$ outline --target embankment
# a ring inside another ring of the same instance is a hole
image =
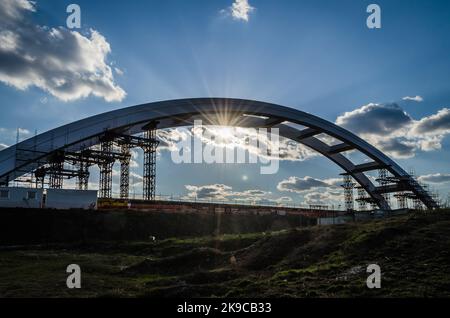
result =
[[[122,210],[93,211],[73,210],[21,209],[0,209],[0,244],[18,244],[56,242],[68,242],[92,240],[148,240],[151,235],[161,239],[172,237],[188,237],[227,234],[238,234],[280,230],[317,224],[316,220],[308,217],[298,215],[258,214],[200,213],[180,213],[146,212]]]

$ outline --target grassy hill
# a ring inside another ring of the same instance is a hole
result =
[[[0,250],[0,297],[105,297],[152,296],[248,297],[446,297],[450,296],[450,212],[443,212],[419,213],[368,222],[323,226],[315,226],[271,232],[254,233],[158,240],[154,241],[66,243],[18,246],[3,246]],[[72,263],[80,264],[82,272],[82,289],[72,290],[66,288],[66,266]],[[380,264],[382,273],[382,289],[367,289],[366,284],[366,266],[373,263]]]

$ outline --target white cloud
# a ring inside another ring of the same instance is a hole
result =
[[[178,148],[178,143],[192,137],[192,133],[190,130],[183,128],[171,128],[169,129],[157,130],[157,137],[160,142],[158,149],[159,151],[163,150],[174,151],[180,150]]]
[[[137,168],[139,167],[139,163],[135,160],[131,159],[130,162],[129,166],[132,168]]]
[[[222,184],[212,184],[208,185],[199,186],[193,185],[185,185],[185,188],[189,191],[187,195],[188,198],[207,199],[222,200],[229,199],[227,200],[252,201],[256,201],[261,200],[269,194],[271,193],[269,192],[257,189],[253,189],[242,191],[233,191],[232,187]]]
[[[293,192],[298,193],[302,193],[306,192],[310,190],[321,188],[335,188],[341,183],[340,179],[335,178],[322,180],[313,178],[309,176],[306,176],[302,178],[294,176],[292,176],[287,179],[283,180],[278,183],[277,188],[280,191]]]
[[[5,51],[13,51],[17,49],[18,43],[18,39],[17,35],[12,32],[8,30],[3,30],[5,31],[0,31],[0,50]]]
[[[317,204],[324,205],[337,205],[341,204],[343,198],[341,189],[342,179],[340,178],[318,179],[307,176],[303,178],[292,176],[279,182],[277,186],[278,191],[295,193],[299,194],[301,201],[308,205],[313,205]]]
[[[292,198],[285,196],[277,198],[271,198],[271,192],[258,189],[252,189],[241,191],[234,191],[232,187],[224,184],[211,184],[202,186],[192,185],[185,185],[185,187],[188,192],[184,197],[186,199],[191,199],[224,201],[242,203],[258,202],[260,204],[268,203],[273,204],[281,204],[289,202],[292,202]]]
[[[435,174],[431,174],[425,175],[418,177],[419,182],[430,183],[438,184],[442,183],[446,183],[450,182],[450,174],[445,174],[437,173]]]
[[[31,132],[27,129],[23,128],[18,128],[19,134],[22,135],[29,135],[30,133]]]
[[[279,203],[284,203],[291,202],[293,201],[291,197],[285,196],[278,198],[273,201],[275,201]]]
[[[418,151],[432,151],[440,149],[442,140],[445,136],[450,133],[450,109],[446,108],[439,110],[436,114],[416,120],[414,119],[397,104],[378,104],[372,103],[349,112],[344,113],[336,119],[336,124],[348,129],[386,153],[396,158],[413,158]]]
[[[122,70],[117,67],[114,67],[115,72],[119,75],[123,75],[124,73]]]
[[[409,101],[422,102],[424,100],[424,98],[418,95],[413,97],[409,96],[406,96],[402,98],[402,100]]]
[[[325,183],[330,185],[332,187],[340,187],[343,181],[342,178],[327,178],[329,179],[324,179],[323,182],[325,182]]]
[[[213,184],[209,185],[200,186],[190,185],[185,185],[185,187],[189,192],[187,195],[188,198],[206,199],[210,199],[223,200],[228,196],[232,188],[223,184]]]
[[[315,191],[311,191],[304,195],[304,202],[309,205],[315,205],[313,204],[324,205],[330,205],[328,204],[339,205],[342,201],[342,195],[340,192],[336,191],[323,191],[319,192]]]
[[[143,176],[139,174],[134,172],[130,172],[130,186],[134,186],[141,185],[143,181]]]
[[[450,108],[443,108],[437,112],[437,113],[427,117],[425,117],[416,122],[411,133],[419,135],[422,134],[431,135],[431,136],[435,135],[450,134]]]
[[[337,117],[336,124],[359,134],[389,134],[394,132],[399,129],[399,128],[412,122],[412,118],[399,106],[396,104],[382,104],[370,103],[352,111],[346,112],[342,115]]]
[[[179,151],[179,143],[190,138],[199,138],[203,143],[212,145],[216,147],[225,148],[243,149],[249,153],[263,158],[269,160],[273,160],[277,159],[291,161],[303,161],[319,155],[318,153],[303,145],[289,139],[281,137],[279,139],[279,152],[277,157],[275,153],[268,155],[266,149],[276,149],[276,144],[270,139],[269,135],[265,136],[260,134],[254,129],[242,128],[238,127],[230,128],[230,133],[227,133],[226,140],[220,138],[212,139],[206,138],[206,134],[219,137],[223,136],[223,127],[217,126],[205,126],[190,129],[180,128],[161,130],[157,131],[157,137],[161,142],[158,150]],[[260,147],[256,147],[256,139],[259,143]]]
[[[35,6],[35,2],[26,0],[2,0],[1,8],[2,8],[0,15],[0,20],[7,21],[11,21],[18,20],[22,19],[23,15],[23,11],[36,12]]]
[[[255,8],[250,5],[248,1],[249,0],[234,0],[233,4],[226,10],[222,10],[223,13],[229,14],[234,18],[232,19],[241,20],[247,22],[249,21],[249,16],[251,12],[255,10]]]
[[[33,85],[64,101],[70,101],[93,95],[104,99],[109,102],[122,100],[126,94],[124,90],[115,83],[111,67],[106,60],[108,55],[111,51],[110,45],[104,37],[97,31],[91,29],[86,37],[76,31],[71,31],[63,27],[51,28],[32,23],[28,15],[36,11],[34,2],[26,0],[1,0],[0,6],[0,81],[23,91]]]

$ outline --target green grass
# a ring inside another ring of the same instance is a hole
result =
[[[415,214],[368,222],[339,225],[319,226],[268,233],[230,234],[215,237],[173,238],[152,242],[98,242],[6,247],[0,248],[0,297],[151,297],[155,296],[174,297],[389,297],[450,297],[450,212],[437,212],[432,214]],[[382,272],[382,289],[368,289],[366,285],[366,266],[372,263],[380,264]],[[82,289],[71,289],[66,288],[66,266],[73,263],[80,265],[82,272]]]

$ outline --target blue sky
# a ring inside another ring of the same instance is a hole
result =
[[[337,117],[375,102],[381,110],[395,106],[415,121],[437,114],[439,110],[450,108],[450,1],[295,1],[249,0],[250,10],[247,21],[233,17],[230,10],[233,0],[87,1],[79,1],[82,25],[78,32],[88,39],[92,29],[97,31],[111,47],[105,62],[113,71],[111,82],[127,94],[122,100],[109,102],[104,98],[91,95],[66,101],[45,89],[31,85],[23,90],[0,78],[1,111],[0,122],[0,143],[7,145],[14,143],[16,127],[41,132],[84,117],[127,106],[153,101],[189,97],[212,96],[245,98],[272,102],[309,112],[334,122]],[[278,183],[293,176],[300,178],[307,176],[319,179],[336,178],[341,171],[323,158],[316,157],[303,161],[284,161],[277,175],[267,176],[258,175],[259,168],[247,165],[177,166],[171,163],[169,154],[163,151],[158,163],[158,191],[167,194],[186,194],[185,185],[204,185],[224,184],[236,191],[258,189],[268,192],[273,199],[288,195],[296,202],[302,201],[306,192],[284,192],[277,189]],[[450,122],[440,122],[440,130],[425,141],[434,140],[433,146],[410,146],[423,141],[418,135],[402,141],[410,147],[408,154],[397,155],[396,160],[406,169],[413,167],[418,175],[435,175],[433,186],[445,197],[450,190],[449,147]],[[50,27],[66,27],[66,6],[74,1],[36,0],[35,11],[24,14],[28,23]],[[366,27],[366,6],[375,2],[381,7],[382,28],[374,30]],[[389,130],[389,140],[400,140],[398,134]],[[421,96],[422,101],[401,100],[405,97]],[[373,108],[364,113],[370,118]],[[375,138],[383,138],[381,132]]]

